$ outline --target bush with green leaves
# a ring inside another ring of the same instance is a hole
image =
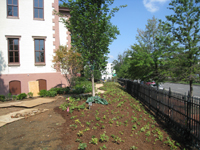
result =
[[[17,95],[17,100],[21,100],[27,98],[27,94],[25,93],[20,93],[22,94]]]
[[[97,145],[98,143],[98,138],[92,138],[89,143]]]
[[[106,131],[105,130],[103,134],[100,134],[100,141],[102,142],[106,142],[110,139],[109,138],[106,134],[105,136]]]
[[[84,77],[78,77],[77,79],[76,77],[76,82],[86,81],[88,80]]]
[[[5,98],[7,100],[11,100],[12,98],[12,94],[10,93],[8,93]]]
[[[46,97],[47,96],[47,92],[49,91],[46,90],[40,90],[40,92],[38,94],[42,97]]]
[[[56,94],[68,94],[70,90],[70,88],[69,87],[65,87],[65,88],[60,87],[58,88],[52,88],[48,91],[54,91],[58,93]]]
[[[0,101],[4,102],[6,100],[4,95],[0,95]]]
[[[63,111],[67,110],[68,106],[69,108],[69,113],[74,113],[72,112],[76,109],[78,109],[79,112],[81,109],[85,109],[85,107],[86,103],[84,102],[83,104],[79,105],[78,106],[79,98],[77,99],[70,97],[69,99],[69,103],[65,103],[61,104],[59,108],[63,110]],[[68,97],[66,100],[68,101]]]
[[[86,88],[80,87],[74,87],[76,88],[71,91],[73,92],[71,93],[78,94],[84,93],[85,89]]]
[[[87,146],[87,144],[85,143],[80,143],[78,149],[80,150],[84,150]]]
[[[83,93],[87,93],[92,92],[92,83],[89,81],[84,81],[77,83],[75,87],[74,86],[75,89],[79,87],[81,88],[85,88],[84,89]]]
[[[47,96],[51,97],[55,97],[57,94],[57,92],[55,91],[47,91]]]
[[[15,95],[13,95],[12,98],[13,100],[17,100],[17,96]]]
[[[28,92],[27,95],[30,97],[28,98],[32,98],[33,97],[33,93],[32,92]]]

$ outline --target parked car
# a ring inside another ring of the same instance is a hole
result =
[[[144,82],[146,83],[144,84],[149,86],[151,84],[155,84],[155,82],[153,81],[151,82]]]
[[[150,86],[156,89],[157,89],[157,84],[150,84]],[[158,89],[163,90],[163,87],[159,85],[158,84]]]

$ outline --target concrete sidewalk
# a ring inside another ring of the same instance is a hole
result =
[[[22,119],[28,117],[33,116],[33,115],[47,111],[49,109],[25,109],[23,110],[19,110],[21,111],[14,112],[4,115],[0,116],[0,127],[4,126],[6,124]]]
[[[55,99],[43,98],[36,98],[36,99],[28,101],[11,102],[7,103],[3,104],[5,103],[0,104],[0,108],[15,106],[24,107],[30,108],[33,107],[46,103],[48,103],[52,102],[56,100],[56,97]]]
[[[96,84],[97,92],[96,91],[97,95],[99,93],[104,93],[105,91],[97,89],[103,86],[103,84]]]
[[[17,111],[3,115],[0,116],[0,127],[4,126],[6,124],[22,119],[28,117],[44,112],[48,110],[49,109],[37,109],[31,108],[45,103],[49,103],[54,101],[58,99],[60,97],[56,97],[54,98],[37,98],[33,100],[27,100],[23,101],[13,102],[4,103],[0,104],[0,108],[13,107],[11,106],[20,107],[25,107],[28,109],[22,109],[24,110]]]

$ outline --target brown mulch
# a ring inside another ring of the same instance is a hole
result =
[[[97,150],[105,144],[107,149],[114,150],[128,150],[133,145],[139,148],[137,150],[170,150],[170,146],[163,143],[166,139],[166,137],[171,136],[170,140],[178,140],[179,137],[175,137],[170,131],[168,133],[163,130],[168,130],[160,123],[156,123],[150,117],[149,119],[149,114],[145,114],[142,112],[135,111],[133,114],[133,110],[129,104],[129,101],[125,102],[121,107],[117,108],[117,105],[119,102],[107,105],[93,104],[90,110],[88,109],[78,111],[76,110],[71,114],[66,111],[63,111],[58,107],[65,102],[66,102],[65,98],[60,98],[52,103],[44,104],[34,108],[42,108],[49,109],[48,111],[40,114],[23,119],[6,125],[0,128],[0,140],[1,150],[18,150],[16,149],[25,150],[77,150],[80,142],[75,142],[77,138],[82,140],[83,142],[88,144],[86,150]],[[138,133],[141,127],[147,124],[149,122],[150,131],[151,131],[157,128],[163,132],[163,141],[155,141],[156,138],[153,133],[147,137],[145,132]],[[100,135],[106,131],[106,135],[110,136],[108,142],[102,142],[102,143],[98,141],[98,145],[90,144],[89,143],[93,135],[94,136],[99,139]],[[135,124],[130,121],[132,120],[131,116],[139,118],[137,122],[140,122],[140,126],[137,125],[138,128],[131,134],[133,124]],[[116,135],[125,141],[118,144],[113,141],[112,134]],[[75,123],[76,118],[82,123],[82,127],[79,123],[77,129],[69,126]],[[80,137],[76,136],[78,132],[87,128],[87,127],[91,130],[84,132],[84,135]],[[124,117],[113,121],[112,127],[110,126],[109,119],[118,118],[116,117],[124,115]],[[95,118],[96,111],[97,109],[99,113],[98,117],[105,123],[102,123]],[[183,149],[185,143],[180,143],[182,147],[178,147],[178,150]],[[116,125],[116,121],[123,123],[123,124],[117,127]],[[93,120],[90,125],[86,125],[86,122]],[[128,124],[126,127],[124,123],[128,118]],[[107,99],[111,99],[113,97],[108,95]],[[78,116],[72,120],[71,118],[72,116]],[[156,125],[152,130],[151,125]],[[85,101],[81,101],[79,103],[81,104]],[[103,119],[104,115],[106,116],[106,119]],[[97,122],[100,126],[96,126]],[[102,129],[102,125],[106,126]],[[94,126],[98,128],[94,130]],[[139,103],[134,103],[137,105]],[[112,115],[112,111],[114,112]]]

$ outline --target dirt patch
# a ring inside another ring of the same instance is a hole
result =
[[[170,141],[175,140],[174,144],[176,147],[176,143],[180,144],[176,150],[183,149],[184,144],[178,143],[183,141],[177,140],[181,137],[176,136],[172,133],[168,133],[164,130],[168,130],[161,123],[157,123],[152,115],[148,113],[144,114],[144,111],[137,111],[131,108],[130,104],[129,97],[125,96],[122,96],[121,99],[126,101],[122,106],[118,107],[119,102],[110,104],[109,105],[93,104],[90,110],[86,109],[81,111],[74,111],[71,115],[67,111],[63,111],[57,107],[54,110],[62,116],[66,121],[62,126],[62,133],[61,138],[62,142],[61,146],[63,150],[64,149],[77,150],[80,143],[76,141],[82,141],[82,143],[87,143],[87,150],[98,150],[105,145],[107,149],[114,150],[119,150],[117,149],[125,150],[129,150],[133,146],[137,147],[140,150],[168,150],[172,147],[167,143],[165,145],[164,141],[167,141],[167,137],[169,137]],[[107,137],[109,137],[109,141],[105,142],[100,142],[99,140],[101,135],[106,132]],[[98,145],[93,144],[89,144],[93,136],[98,139]],[[105,99],[110,100],[117,95],[109,95],[109,93]],[[121,141],[117,142],[112,137],[113,134],[116,137],[120,138]],[[78,136],[79,131],[83,131],[83,136]],[[136,124],[137,128],[138,129],[132,130],[134,124]],[[137,121],[133,122],[132,123],[133,117],[137,118]],[[139,104],[134,102],[135,106],[139,108]],[[141,131],[142,127],[146,127],[145,131]],[[76,123],[77,118],[81,123]],[[101,119],[97,121],[97,115]],[[148,131],[150,131],[150,135],[146,135]],[[101,97],[105,97],[102,94]],[[88,121],[90,123],[88,126]],[[82,104],[83,102],[78,103]],[[77,125],[77,127],[73,126]]]
[[[20,120],[6,125],[0,128],[0,141],[1,149],[4,150],[14,150],[18,149],[37,150],[50,149],[54,150],[55,149],[59,149],[59,145],[60,145],[62,141],[60,140],[62,127],[61,126],[65,121],[62,117],[53,110],[54,107],[60,106],[60,104],[64,103],[65,99],[66,98],[59,98],[59,99],[53,102],[35,107],[33,108],[40,109],[49,109],[48,111],[40,114],[23,119]],[[9,111],[7,110],[13,111],[17,109],[12,107],[8,109],[6,108],[2,108],[1,111]]]

